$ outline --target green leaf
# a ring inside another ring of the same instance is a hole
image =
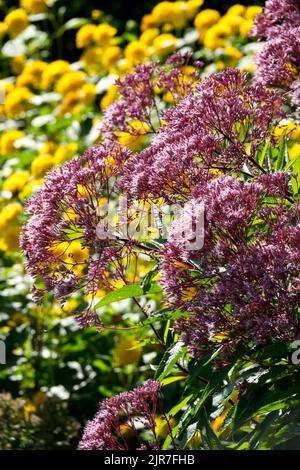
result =
[[[186,379],[186,375],[176,375],[178,376],[173,376],[165,378],[161,380],[161,383],[163,386],[168,385],[177,381],[185,380]]]
[[[284,168],[283,170],[286,171],[291,167],[295,168],[299,167],[300,153],[299,154],[299,155],[292,160],[290,160]],[[294,171],[298,173],[300,171]]]
[[[159,270],[158,266],[155,266],[145,275],[142,281],[141,286],[143,290],[144,293],[148,292],[152,284],[152,281],[155,276],[156,276]]]
[[[280,142],[279,144],[278,151],[278,156],[276,161],[275,168],[277,170],[282,170],[288,160],[288,156],[287,143],[285,138],[283,137]]]
[[[202,375],[202,370],[210,364],[217,357],[219,353],[223,348],[222,344],[220,347],[215,350],[213,350],[204,355],[200,360],[192,361],[190,362],[189,369],[189,377],[188,384],[190,385],[194,380],[197,376]]]
[[[180,440],[180,449],[185,449],[190,442],[194,437],[197,431],[198,431],[197,427],[197,423],[193,423],[186,428],[181,439]],[[192,450],[197,450],[195,449],[189,449]]]
[[[193,394],[189,394],[189,395],[185,397],[171,409],[168,413],[168,415],[170,418],[176,416],[178,412],[182,410],[193,396]]]
[[[176,430],[176,438],[180,438],[179,437],[186,429],[197,413],[198,411],[198,404],[199,404],[201,400],[201,396],[197,395],[193,395],[193,399],[189,404],[187,408],[184,412],[179,421]]]
[[[70,30],[77,29],[84,25],[88,23],[88,19],[84,18],[73,18],[69,20],[60,28],[59,28],[56,34],[57,37],[61,36],[64,32]]]
[[[288,407],[292,399],[297,396],[299,386],[296,378],[292,375],[288,375],[288,371],[286,367],[278,366],[274,366],[268,373],[261,375],[257,383],[249,383],[247,393],[242,396],[237,403],[234,412],[233,427],[233,431],[237,431],[241,426],[254,416],[260,414],[267,413]]]
[[[128,285],[125,285],[118,289],[111,292],[106,295],[96,304],[95,309],[99,308],[115,302],[130,298],[137,297],[144,295],[144,291],[140,284],[132,284]],[[157,293],[161,291],[161,287],[156,284],[151,286],[148,292],[149,294],[153,293]]]
[[[30,23],[42,21],[46,19],[47,19],[47,13],[40,13],[36,14],[32,14],[28,16]]]
[[[207,414],[205,409],[202,409],[200,415],[199,422],[199,427],[201,432],[202,442],[203,446],[205,450],[223,450],[226,448],[225,447],[219,439],[211,427],[208,419]]]
[[[296,194],[297,194],[299,190],[300,186],[300,156],[299,154],[292,162],[292,172],[296,174],[296,178],[292,178],[292,187],[295,195]]]
[[[228,367],[225,367],[218,372],[215,372],[211,379],[207,384],[202,392],[197,392],[193,397],[192,401],[185,412],[182,416],[178,424],[177,433],[177,437],[184,431],[187,425],[189,425],[192,419],[197,419],[199,413],[201,409],[214,392],[219,389],[224,380],[225,377],[228,373]]]
[[[160,321],[173,320],[173,319],[189,317],[191,316],[191,314],[177,310],[174,312],[167,308],[163,309],[155,312],[151,314],[147,320],[142,320],[142,325],[145,326],[153,323],[156,321]]]
[[[249,442],[249,448],[252,450],[259,448],[262,449],[261,445],[265,436],[269,433],[271,425],[278,417],[279,416],[279,412],[277,411],[273,411],[258,425],[253,434],[252,437],[248,438]]]
[[[259,165],[262,166],[264,165],[266,154],[269,148],[270,143],[270,139],[269,137],[266,141],[266,143],[259,157]]]
[[[159,381],[163,380],[167,375],[173,368],[177,361],[186,353],[186,349],[180,341],[179,341],[173,345],[165,352],[156,372],[155,378]]]

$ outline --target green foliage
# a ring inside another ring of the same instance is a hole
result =
[[[80,424],[68,415],[67,403],[48,398],[40,392],[35,397],[33,401],[25,400],[21,398],[13,399],[10,394],[0,394],[0,449],[3,450],[65,449],[74,447],[79,436]]]

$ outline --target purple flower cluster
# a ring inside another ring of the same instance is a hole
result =
[[[79,446],[79,450],[128,450],[128,445],[126,439],[127,434],[134,437],[138,449],[159,449],[156,436],[155,427],[155,420],[158,398],[160,390],[160,383],[150,380],[143,385],[130,392],[124,392],[103,401],[100,406],[100,410],[93,419],[87,423],[81,440]],[[145,431],[149,433],[145,437]],[[143,431],[143,439],[141,434]]]
[[[191,91],[194,78],[197,72],[191,73],[189,77],[185,77],[183,68],[185,59],[179,54],[175,54],[169,59],[170,64],[160,66],[155,63],[141,64],[137,66],[134,72],[126,74],[124,78],[120,78],[115,82],[119,92],[120,99],[116,101],[106,110],[101,130],[105,141],[110,140],[114,140],[118,132],[127,132],[132,135],[136,135],[155,134],[161,123],[161,118],[165,109],[165,103],[159,97],[168,92],[171,94],[172,102],[176,103]],[[142,123],[137,127],[133,124],[136,122]]]
[[[227,69],[219,73],[214,74],[199,81],[194,92],[190,93],[175,106],[165,113],[163,125],[155,136],[150,146],[129,160],[125,167],[124,186],[130,193],[139,198],[156,197],[164,197],[168,202],[180,198],[185,199],[199,180],[209,180],[213,175],[212,170],[226,171],[240,171],[246,162],[251,168],[255,154],[270,134],[271,126],[281,113],[282,101],[277,92],[268,90],[261,84],[249,84],[245,74],[236,69]]]
[[[44,290],[54,292],[55,297],[63,301],[79,289],[94,295],[100,290],[110,291],[119,279],[124,283],[133,282],[126,270],[133,249],[141,250],[131,238],[99,239],[97,229],[101,216],[101,199],[114,200],[121,194],[125,193],[140,203],[153,198],[163,198],[164,202],[182,205],[189,201],[194,213],[202,202],[205,209],[204,248],[191,251],[186,249],[180,224],[174,227],[171,241],[163,248],[162,279],[169,306],[187,311],[191,316],[177,320],[177,330],[184,333],[184,340],[196,357],[220,340],[230,352],[238,342],[262,344],[268,341],[293,339],[298,331],[297,308],[300,300],[298,275],[300,267],[298,205],[288,206],[287,175],[282,173],[264,175],[257,161],[267,139],[271,139],[273,127],[282,116],[283,99],[278,91],[269,89],[258,81],[251,83],[247,75],[236,69],[228,69],[199,80],[195,86],[195,77],[185,85],[182,81],[179,55],[173,56],[163,69],[151,64],[143,64],[118,82],[121,99],[113,104],[107,112],[103,127],[104,143],[46,175],[44,187],[28,202],[27,209],[30,218],[23,231],[21,244],[27,258],[28,270],[36,280],[35,298],[40,299],[43,293],[39,282],[44,282]],[[118,142],[116,132],[128,131],[132,121],[144,122],[155,135],[145,150],[134,153]],[[158,86],[173,93],[175,104],[172,108],[159,110],[156,94]],[[90,310],[78,318],[81,326],[101,325],[96,314]],[[72,253],[73,242],[81,244],[83,253]],[[163,122],[156,131],[153,119],[155,112],[157,120],[163,115]],[[157,258],[159,254],[146,244],[147,254]],[[176,94],[182,85],[183,98]]]
[[[298,27],[300,23],[300,4],[299,0],[267,0],[264,9],[260,14],[256,16],[254,26],[250,35],[265,39],[270,39],[271,37],[275,37],[285,32],[289,29]]]
[[[26,208],[30,218],[24,227],[20,242],[26,256],[27,269],[36,281],[37,286],[34,291],[36,300],[40,300],[44,292],[54,292],[55,297],[63,301],[71,294],[80,289],[85,289],[87,293],[95,293],[99,288],[109,287],[109,279],[106,271],[109,263],[112,264],[116,258],[119,259],[123,247],[117,244],[113,245],[111,241],[100,239],[97,235],[97,227],[101,217],[101,202],[103,198],[109,199],[118,193],[117,178],[130,155],[129,151],[114,143],[94,147],[82,156],[67,162],[64,166],[54,169],[46,176],[43,188],[28,202]],[[44,290],[40,289],[39,284],[44,281]],[[119,276],[116,271],[111,275]]]
[[[149,126],[149,132],[152,128],[152,123],[151,112],[155,105],[155,101],[154,84],[152,78],[155,68],[155,64],[142,64],[136,67],[133,73],[126,74],[124,78],[119,78],[115,83],[118,88],[121,99],[109,106],[105,113],[104,119],[101,128],[105,140],[115,139],[115,131],[134,132],[136,131],[130,125],[130,121],[137,120],[141,122],[146,126]]]
[[[292,206],[285,202],[288,177],[283,171],[270,175],[264,175],[251,182],[247,182],[228,176],[219,178],[194,190],[192,204],[203,203],[205,208],[204,245],[201,250],[191,251],[186,250],[183,237],[175,237],[180,232],[185,233],[182,221],[178,221],[173,233],[173,239],[165,247],[162,266],[162,282],[170,306],[188,312],[191,316],[177,320],[177,331],[183,333],[183,339],[193,356],[199,357],[206,351],[222,345],[224,357],[230,357],[238,344],[251,345],[260,345],[273,341],[290,341],[296,338],[300,331],[300,323],[298,313],[300,298],[300,207],[296,203]]]
[[[256,17],[255,23],[251,34],[265,41],[262,48],[258,53],[256,57],[256,80],[257,80],[269,86],[276,86],[290,91],[293,106],[299,106],[299,93],[297,85],[295,90],[294,82],[299,80],[300,66],[300,0],[268,0],[266,4],[264,11]]]

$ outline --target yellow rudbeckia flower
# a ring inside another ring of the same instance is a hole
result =
[[[4,22],[7,28],[7,30],[10,36],[14,38],[17,36],[26,29],[29,23],[28,17],[26,12],[23,8],[19,8],[12,11],[5,17]]]

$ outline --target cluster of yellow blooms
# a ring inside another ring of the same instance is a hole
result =
[[[199,33],[199,41],[207,48],[213,50],[217,49],[217,48],[230,46],[229,38],[235,36],[239,36],[246,38],[252,27],[254,18],[261,12],[262,8],[258,6],[250,6],[246,7],[242,5],[236,4],[228,9],[225,15],[221,16],[217,10],[211,9],[205,9],[198,14],[195,19],[194,24]]]
[[[242,53],[237,47],[232,47],[230,39],[235,36],[246,38],[252,26],[255,16],[261,11],[261,7],[255,6],[246,7],[241,5],[235,5],[229,9],[223,17],[215,9],[205,9],[199,12],[204,0],[173,1],[164,1],[156,5],[150,14],[143,16],[141,24],[141,36],[128,44],[123,50],[118,46],[117,29],[106,23],[98,25],[90,23],[81,27],[77,34],[76,41],[77,47],[84,49],[81,58],[85,65],[86,70],[92,73],[101,70],[110,73],[121,73],[129,70],[134,66],[150,58],[163,58],[176,50],[181,44],[180,38],[183,28],[194,26],[198,33],[199,43],[211,50],[219,48],[225,48],[224,54],[235,61],[242,57]]]

